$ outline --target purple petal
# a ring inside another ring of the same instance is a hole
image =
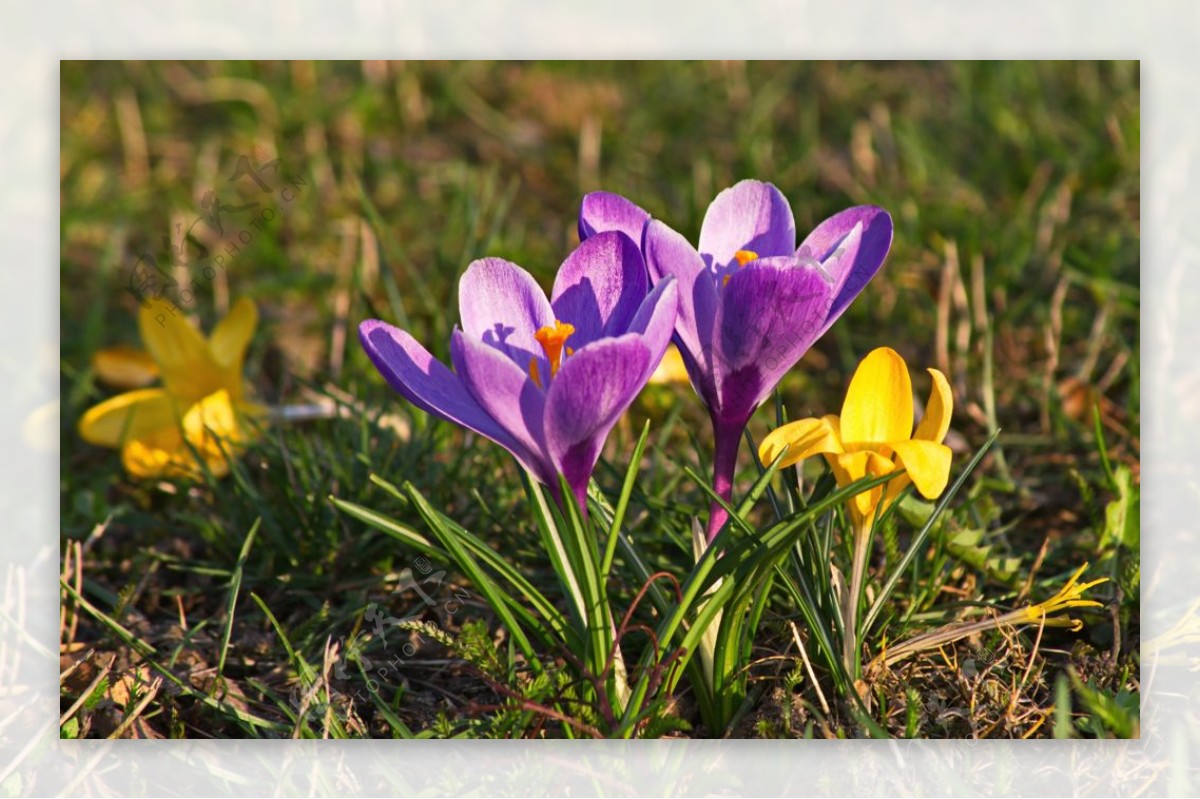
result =
[[[528,450],[481,408],[457,376],[433,356],[408,333],[379,320],[366,320],[359,325],[360,341],[371,360],[395,390],[419,408],[437,417],[460,425],[487,437],[511,452],[525,464],[532,460]]]
[[[537,329],[554,323],[553,311],[542,290],[532,276],[519,266],[499,258],[485,258],[473,262],[461,277],[459,285],[460,322],[464,333],[470,338],[481,341],[505,353],[523,370],[531,357],[543,355],[543,350],[533,337]]]
[[[851,268],[857,256],[862,239],[863,227],[858,223],[838,245],[835,249],[824,258],[818,259],[812,256],[813,251],[802,247],[797,250],[797,258],[802,264],[818,266],[831,286],[831,297],[836,297],[850,277],[852,270]]]
[[[744,422],[790,368],[800,359],[819,335],[831,294],[831,285],[815,267],[799,265],[794,257],[777,257],[757,260],[736,271],[722,290],[715,337],[714,367],[720,394],[720,417],[731,422]]]
[[[679,306],[677,281],[669,276],[657,284],[645,299],[628,329],[632,333],[640,334],[650,354],[650,360],[645,377],[646,381],[662,359],[671,340]]]
[[[791,209],[785,198],[773,185],[753,180],[744,180],[720,193],[709,206],[702,224],[698,249],[710,266],[719,274],[733,263],[737,250],[748,250],[757,254],[759,258],[793,254],[795,250],[795,225]]]
[[[550,455],[577,495],[584,491],[608,432],[644,385],[651,353],[638,335],[628,335],[597,341],[565,360],[561,369],[551,383],[546,399],[545,438]]]
[[[652,220],[646,227],[643,244],[643,250],[650,273],[656,283],[671,275],[678,282],[679,308],[675,327],[677,342],[694,385],[706,402],[716,398],[711,391],[711,352],[713,323],[717,307],[717,292],[715,280],[698,253],[683,236],[658,220]]]
[[[456,328],[451,338],[451,354],[455,368],[462,383],[482,409],[531,454],[538,459],[531,470],[545,481],[548,476],[552,484],[554,472],[545,461],[542,435],[545,395],[534,383],[526,372],[522,371],[503,353],[481,341],[469,338]]]
[[[623,233],[615,230],[596,234],[582,243],[570,255],[559,270],[552,292],[551,303],[556,319],[572,324],[576,330],[568,343],[575,349],[579,349],[603,335],[612,335],[624,332],[647,294],[649,281],[639,248],[635,242]]]
[[[651,217],[646,211],[622,196],[606,192],[591,192],[582,199],[578,224],[579,240],[584,241],[597,233],[614,230],[624,232],[636,243],[641,243],[643,227]]]
[[[806,253],[825,263],[838,288],[822,331],[827,330],[879,270],[890,248],[893,235],[893,221],[886,211],[876,206],[856,206],[838,213],[819,224],[805,239],[798,250],[798,254]],[[849,238],[858,225],[862,226],[861,239],[856,244]],[[839,248],[845,249],[836,261],[831,259]]]

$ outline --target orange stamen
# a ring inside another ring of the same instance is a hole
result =
[[[556,375],[561,366],[565,342],[575,331],[573,325],[556,320],[553,326],[544,326],[535,332],[534,337],[542,347],[550,365],[550,377]],[[536,384],[541,387],[540,377],[537,373],[535,362],[531,362],[530,373]],[[567,356],[573,353],[573,349],[568,347],[566,351]]]
[[[752,251],[746,250],[738,250],[733,254],[738,263],[738,267],[742,267],[751,262],[758,259],[758,254]],[[731,276],[732,275],[728,274],[723,277],[722,282],[723,287],[728,284]]]

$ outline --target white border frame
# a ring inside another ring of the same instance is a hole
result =
[[[1114,742],[758,742],[754,741],[616,742],[59,742],[57,734],[57,667],[51,658],[57,621],[58,443],[32,441],[21,432],[32,412],[56,399],[59,376],[53,346],[58,340],[58,284],[57,171],[59,59],[189,57],[427,57],[1140,58],[1147,134],[1143,165],[1146,210],[1143,346],[1143,636],[1150,640],[1187,614],[1200,586],[1200,549],[1194,521],[1200,508],[1195,451],[1200,405],[1189,393],[1200,373],[1195,357],[1200,271],[1187,269],[1200,251],[1196,211],[1198,121],[1196,41],[1200,41],[1200,10],[1190,2],[982,2],[968,6],[947,0],[873,5],[837,2],[615,2],[573,6],[489,0],[419,4],[411,2],[248,3],[207,0],[183,13],[174,4],[46,3],[5,7],[0,60],[6,80],[0,86],[0,245],[3,249],[0,376],[5,381],[0,513],[5,529],[0,554],[0,604],[21,629],[0,619],[6,657],[22,657],[18,682],[0,689],[0,791],[40,795],[266,794],[599,795],[795,794],[799,795],[1190,794],[1199,790],[1200,698],[1193,671],[1146,656],[1143,667],[1142,740]],[[1200,664],[1200,640],[1173,652]]]

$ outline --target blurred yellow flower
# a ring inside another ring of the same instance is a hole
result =
[[[159,366],[147,351],[123,344],[97,351],[92,360],[93,370],[101,381],[116,388],[127,389],[141,388],[151,385],[159,376]]]
[[[237,454],[252,435],[249,418],[262,416],[265,409],[246,400],[242,371],[245,352],[258,322],[257,310],[252,302],[242,298],[216,326],[207,341],[170,301],[152,301],[139,309],[138,326],[146,353],[124,346],[99,352],[93,364],[101,379],[123,386],[144,385],[156,375],[162,375],[162,387],[140,388],[117,395],[88,410],[79,422],[79,434],[91,444],[121,449],[122,461],[130,475],[144,478],[198,474],[201,470],[200,458],[214,476],[222,476],[230,471],[226,454]]]
[[[687,385],[690,381],[683,359],[678,349],[674,344],[670,344],[659,364],[649,379],[649,384],[676,384]]]
[[[868,476],[875,477],[896,473],[896,477],[887,483],[856,495],[850,502],[851,515],[857,526],[873,518],[876,510],[884,511],[911,481],[925,498],[934,498],[946,488],[951,464],[951,450],[942,443],[950,425],[953,400],[948,382],[942,372],[931,368],[932,388],[923,419],[914,431],[912,388],[906,362],[893,350],[884,346],[869,353],[858,366],[845,397],[841,416],[831,415],[792,422],[773,431],[762,441],[759,452],[762,463],[770,463],[786,449],[780,468],[823,453],[841,487]]]

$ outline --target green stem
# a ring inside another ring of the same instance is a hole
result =
[[[848,601],[843,611],[844,623],[843,656],[848,673],[856,679],[860,676],[860,655],[861,649],[858,639],[857,620],[871,538],[872,524],[868,519],[854,518],[852,524],[854,549],[851,573],[851,581]],[[852,511],[852,516],[857,517]]]

